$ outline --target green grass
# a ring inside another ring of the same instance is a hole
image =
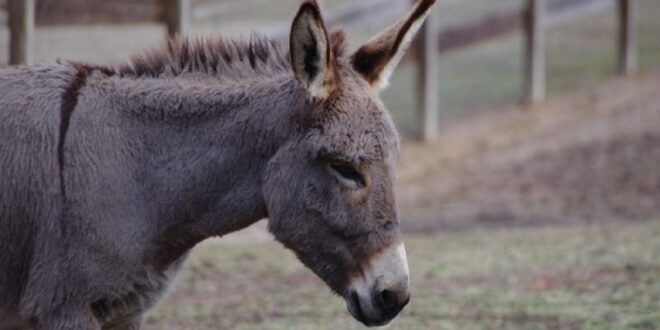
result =
[[[525,229],[471,232],[435,235],[410,235],[406,237],[413,284],[413,299],[401,316],[391,324],[390,329],[625,329],[660,329],[660,221],[645,224],[594,226],[585,228]],[[362,327],[346,313],[343,300],[335,296],[288,252],[275,243],[243,244],[225,244],[211,243],[198,247],[182,272],[173,293],[145,320],[148,329],[357,329]]]

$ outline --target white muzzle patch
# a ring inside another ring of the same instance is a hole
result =
[[[384,312],[379,304],[378,298],[381,293],[386,291],[396,297],[396,300],[405,304],[409,300],[410,289],[409,271],[405,248],[402,242],[384,250],[371,258],[360,276],[353,279],[349,286],[349,294],[357,295],[359,306],[351,306],[349,303],[349,310],[359,308],[361,312],[367,319],[379,320],[385,317]],[[350,311],[355,315],[357,311]]]

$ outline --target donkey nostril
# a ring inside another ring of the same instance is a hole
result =
[[[385,311],[389,311],[397,309],[399,306],[399,304],[397,296],[393,291],[387,290],[382,290],[378,295],[378,301],[380,305],[381,308]]]
[[[385,222],[384,226],[385,230],[390,231],[395,227],[393,222],[392,221],[389,221]]]

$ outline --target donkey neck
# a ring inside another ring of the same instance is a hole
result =
[[[114,86],[126,101],[121,110],[139,136],[146,154],[141,156],[146,166],[145,188],[155,210],[153,216],[158,225],[158,254],[166,256],[160,264],[169,264],[201,240],[239,230],[267,216],[261,184],[268,161],[294,132],[307,105],[303,91],[292,75],[280,75],[226,82],[192,75],[188,76],[149,78],[116,78]]]

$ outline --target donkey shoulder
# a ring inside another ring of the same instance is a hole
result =
[[[76,70],[69,66],[56,64],[44,66],[0,68],[0,182],[0,252],[0,301],[0,319],[7,320],[16,318],[30,279],[35,276],[34,264],[39,260],[47,261],[39,255],[50,250],[57,236],[51,236],[49,231],[56,231],[60,220],[61,204],[58,174],[57,153],[62,95],[76,74]],[[59,260],[50,260],[46,263],[53,266]]]

